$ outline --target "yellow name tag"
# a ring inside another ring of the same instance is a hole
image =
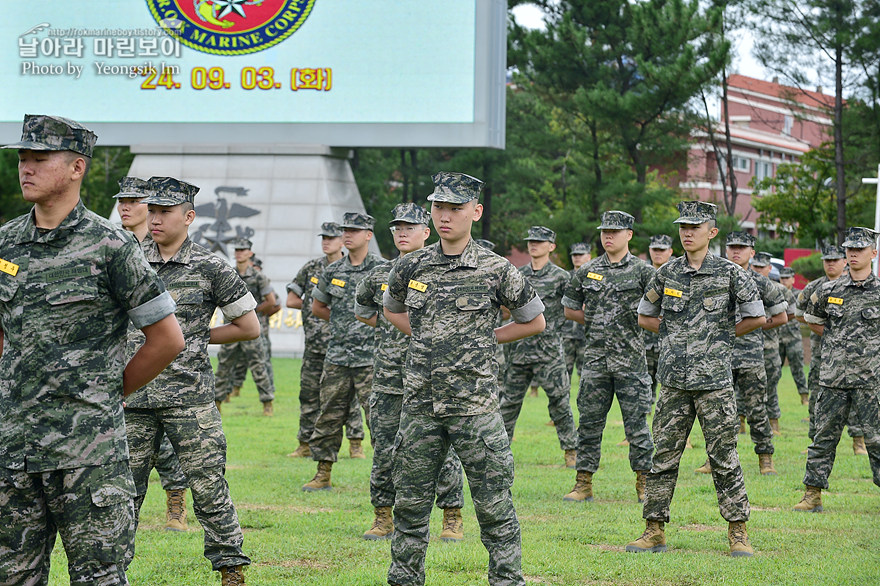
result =
[[[587,277],[587,278],[599,281],[603,280],[603,276],[592,272],[588,272]]]
[[[427,288],[427,285],[423,283],[414,280],[410,280],[408,286],[408,287],[421,292],[425,292]]]
[[[832,297],[828,297],[827,301],[832,304],[841,305],[843,304],[843,299],[841,298]]]
[[[313,277],[310,278],[311,283],[316,284],[318,284],[319,280],[318,278],[313,276]]]
[[[6,260],[0,259],[0,271],[8,274],[14,276],[18,273],[19,266]]]
[[[664,294],[668,296],[676,297],[677,298],[681,298],[683,293],[682,291],[669,288],[664,288]]]
[[[331,280],[331,284],[337,286],[341,287],[345,287],[346,283],[345,281],[338,279],[335,278]]]
[[[388,285],[383,283],[380,287],[381,291],[386,291],[388,287]]]

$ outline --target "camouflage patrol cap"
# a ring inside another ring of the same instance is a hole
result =
[[[392,225],[397,222],[403,222],[411,224],[419,224],[428,225],[430,221],[430,214],[421,206],[415,203],[409,202],[396,205],[392,211],[392,219],[390,223]]]
[[[3,146],[2,148],[24,150],[47,151],[72,151],[88,157],[92,156],[97,137],[95,133],[84,126],[70,119],[55,116],[26,114],[23,121],[22,134],[20,142]]]
[[[866,227],[851,227],[847,230],[845,240],[842,245],[843,248],[854,248],[877,247],[877,240],[878,232]]]
[[[751,260],[751,265],[759,267],[765,267],[771,265],[771,259],[772,257],[770,253],[761,251],[763,252],[756,252],[754,256]]]
[[[717,206],[711,203],[695,200],[683,201],[679,203],[677,207],[680,217],[672,222],[674,223],[681,224],[698,225],[706,222],[715,220],[717,213]]]
[[[541,226],[533,226],[529,228],[525,241],[545,241],[555,243],[556,233],[548,228]]]
[[[248,250],[252,249],[253,244],[251,240],[247,238],[241,237],[236,239],[232,242],[234,250]]]
[[[843,259],[846,257],[844,249],[842,247],[832,244],[829,244],[822,246],[821,251],[822,252],[821,257],[822,260],[836,260]]]
[[[252,256],[250,260],[253,265],[258,268],[262,269],[263,264],[262,260],[255,256]]]
[[[613,210],[604,212],[602,215],[601,225],[596,228],[600,230],[611,230],[632,229],[634,220],[633,216],[625,212]]]
[[[371,216],[365,213],[357,212],[346,212],[343,216],[343,221],[340,225],[341,228],[346,229],[368,230],[372,230],[376,220]]]
[[[428,201],[433,201],[455,203],[465,203],[478,198],[481,191],[484,185],[482,181],[474,177],[462,173],[452,172],[438,172],[431,177],[435,187],[433,193],[428,196]]]
[[[746,232],[740,231],[735,231],[728,234],[726,241],[726,246],[746,246],[754,248],[757,239],[752,235]]]
[[[780,278],[790,278],[795,276],[795,270],[791,267],[784,266],[779,269],[779,274]]]
[[[589,249],[588,244],[581,242],[570,245],[570,255],[580,255],[589,253]]]
[[[489,240],[485,239],[475,239],[475,242],[482,247],[492,251],[495,249],[496,245],[495,243]]]
[[[668,249],[672,247],[672,237],[668,235],[664,234],[655,235],[650,238],[649,248],[654,249]]]
[[[342,236],[342,231],[340,227],[337,223],[333,222],[324,222],[321,226],[321,230],[317,235],[324,237],[329,237],[333,238]]]
[[[149,179],[150,186],[156,192],[140,202],[150,205],[169,206],[173,206],[185,203],[193,203],[195,195],[199,192],[200,188],[189,183],[170,177],[162,177],[154,176]]]
[[[122,198],[144,198],[154,194],[155,192],[150,183],[146,180],[131,176],[124,176],[118,182],[120,191],[112,197],[117,199]]]

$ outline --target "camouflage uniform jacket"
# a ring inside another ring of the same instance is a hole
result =
[[[364,318],[377,317],[375,332],[375,351],[374,355],[372,391],[397,395],[403,395],[403,375],[406,352],[409,345],[409,337],[394,326],[384,317],[382,300],[387,286],[389,272],[399,259],[376,266],[370,272],[357,286],[355,309],[356,314]]]
[[[257,305],[263,302],[265,296],[273,292],[269,279],[263,272],[259,271],[250,265],[243,275],[239,274],[254,298]],[[265,333],[268,328],[268,316],[258,313],[256,314],[261,325],[261,334]]]
[[[827,276],[823,276],[808,283],[802,291],[798,295],[795,310],[796,317],[803,317],[807,308],[811,296],[820,286],[828,281]],[[811,357],[810,364],[819,364],[821,351],[822,337],[810,330]]]
[[[173,314],[174,304],[161,281],[145,261],[138,243],[130,234],[86,209],[80,201],[58,227],[44,234],[34,226],[34,211],[0,226],[0,323],[4,336],[0,369],[0,468],[36,472],[101,465],[129,459],[122,404],[126,333],[130,321],[140,329]]]
[[[374,267],[387,261],[369,252],[359,265],[353,266],[348,255],[326,267],[312,293],[314,298],[330,306],[330,339],[325,359],[328,363],[349,367],[358,367],[372,365],[375,345],[373,328],[357,320],[354,313],[355,296],[358,283],[365,278]]]
[[[524,276],[509,261],[478,245],[471,239],[460,256],[444,256],[439,242],[405,256],[391,272],[383,303],[392,312],[408,312],[412,335],[406,362],[404,407],[411,413],[438,416],[467,416],[494,412],[499,409],[495,354],[497,341],[494,331],[500,306],[508,307],[515,322],[525,323],[534,319],[544,311],[544,305]]]
[[[781,342],[800,341],[802,337],[800,327],[800,323],[792,317],[790,317],[788,322],[779,328],[779,339]],[[796,312],[797,298],[798,291],[786,288],[783,292],[786,302],[788,306],[786,312],[791,316]]]
[[[696,270],[688,264],[687,255],[671,260],[658,269],[639,305],[638,313],[652,317],[662,317],[659,333],[661,339],[657,380],[663,385],[683,390],[700,391],[714,390],[732,386],[731,356],[733,351],[736,322],[742,317],[764,316],[763,306],[755,281],[748,273],[735,264],[708,252],[700,268]]]
[[[618,263],[611,263],[606,253],[586,263],[575,273],[566,289],[562,304],[574,310],[584,310],[586,338],[583,356],[583,369],[614,373],[647,372],[647,367],[642,329],[638,324],[637,308],[655,272],[654,268],[628,252]]]
[[[563,339],[572,339],[581,341],[585,341],[585,326],[573,320],[566,319],[561,329]],[[576,272],[576,268],[568,272],[568,280],[569,282]]]
[[[544,363],[554,359],[564,360],[561,331],[567,321],[562,303],[563,296],[570,277],[567,271],[549,261],[541,270],[535,271],[530,264],[518,268],[536,292],[545,306],[544,314],[546,325],[542,333],[512,343],[509,358],[511,364],[527,364]]]
[[[214,376],[207,349],[210,337],[210,323],[216,307],[220,308],[226,321],[230,322],[254,309],[257,303],[236,270],[223,259],[187,238],[174,256],[165,263],[155,242],[151,240],[144,240],[143,247],[146,259],[157,272],[177,304],[176,314],[185,339],[185,348],[163,372],[147,385],[126,398],[126,406],[130,408],[152,409],[203,404],[214,401]],[[135,331],[130,334],[140,339],[143,333]]]
[[[287,285],[287,291],[294,293],[302,299],[303,304],[301,314],[305,339],[305,347],[304,352],[315,354],[326,354],[327,349],[330,338],[330,327],[328,322],[313,315],[311,310],[312,298],[312,292],[325,268],[329,263],[325,255],[305,263],[292,282]]]
[[[787,323],[780,326],[766,330],[761,330],[763,334],[763,348],[765,352],[778,352],[782,329],[787,325]],[[783,285],[771,280],[772,283],[782,297],[782,312],[787,313],[793,310],[793,305],[789,306],[789,297],[785,294],[790,291]],[[773,315],[769,309],[765,309],[765,313],[769,316]]]
[[[764,330],[759,328],[743,336],[735,338],[732,368],[744,368],[764,366]],[[764,314],[770,317],[786,310],[786,303],[782,293],[772,280],[751,270],[745,270],[748,276],[754,281],[764,306]],[[736,320],[740,320],[741,316],[737,313]],[[778,337],[775,342],[778,348]]]
[[[880,389],[880,355],[877,350],[880,345],[880,279],[871,274],[865,281],[855,282],[848,273],[835,280],[824,284],[811,295],[804,317],[808,323],[824,325],[820,382],[823,387],[848,388]]]

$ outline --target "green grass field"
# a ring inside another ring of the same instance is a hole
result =
[[[732,559],[727,555],[726,522],[720,517],[711,478],[692,473],[705,459],[704,443],[698,426],[691,435],[695,449],[685,452],[667,534],[670,551],[664,554],[625,554],[624,545],[640,535],[644,527],[625,448],[614,445],[625,437],[616,402],[605,430],[601,468],[594,476],[594,503],[564,503],[561,497],[573,487],[575,472],[564,468],[554,429],[549,427],[545,396],[527,397],[513,443],[516,466],[514,500],[522,527],[523,569],[528,583],[565,585],[586,584],[879,584],[878,525],[880,494],[872,483],[867,456],[853,456],[849,436],[842,439],[829,490],[823,496],[824,514],[807,514],[790,511],[801,497],[807,439],[806,406],[801,406],[787,366],[780,387],[782,437],[775,438],[777,477],[762,478],[749,436],[739,436],[747,489],[753,509],[748,533],[757,553],[752,559]],[[245,535],[245,551],[254,561],[246,573],[249,585],[382,585],[390,562],[390,543],[362,540],[372,521],[369,488],[370,460],[349,460],[347,441],[333,472],[333,492],[304,494],[299,488],[315,474],[315,464],[309,460],[294,460],[284,456],[297,446],[299,359],[275,359],[277,395],[274,418],[263,418],[253,383],[249,379],[239,397],[223,407],[223,422],[229,445],[227,477]],[[155,472],[142,512],[135,559],[128,573],[132,585],[219,585],[219,578],[202,555],[203,536],[188,503],[190,530],[183,534],[164,531],[164,495]],[[426,561],[428,585],[486,584],[487,553],[481,544],[470,498],[466,492],[464,542],[454,544],[431,540]],[[59,544],[53,555],[52,584],[68,584],[65,555]],[[436,508],[430,524],[435,535],[439,533],[440,513]]]

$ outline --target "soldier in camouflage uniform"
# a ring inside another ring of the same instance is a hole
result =
[[[238,353],[251,371],[263,408],[263,416],[270,416],[274,415],[273,406],[275,389],[270,370],[267,366],[266,347],[262,335],[253,340],[248,340],[222,346],[217,356],[218,364],[215,379],[215,399],[219,411],[221,403],[232,393],[234,370]],[[256,309],[257,315],[263,315],[268,321],[268,314],[275,308],[276,300],[267,276],[250,265],[249,261],[253,254],[251,241],[246,238],[239,238],[233,242],[237,272],[247,286],[253,297],[261,301]]]
[[[130,443],[132,471],[137,491],[135,506],[138,512],[146,494],[150,469],[163,433],[167,434],[190,485],[195,515],[204,529],[204,555],[221,574],[223,586],[244,584],[243,569],[251,561],[242,551],[243,536],[225,478],[226,444],[219,413],[214,403],[213,373],[207,350],[208,343],[222,344],[258,338],[259,323],[255,314],[256,301],[236,271],[223,259],[188,238],[188,227],[196,218],[192,203],[199,187],[168,177],[155,177],[150,180],[157,192],[146,199],[151,239],[143,243],[144,254],[175,299],[187,346],[169,367],[151,383],[137,390],[126,402],[125,419]],[[209,323],[218,306],[227,323],[212,328]]]
[[[162,486],[166,493],[166,530],[177,531],[186,531],[188,527],[186,520],[185,495],[188,482],[180,467],[179,461],[167,436],[163,436],[156,459],[155,467],[159,475]],[[141,203],[144,198],[155,193],[148,181],[135,177],[123,177],[119,182],[120,191],[113,197],[117,199],[117,208],[124,229],[133,234],[140,243],[148,237],[147,214],[147,205]],[[129,358],[138,350],[133,344],[128,347]]]
[[[97,136],[75,121],[44,115],[25,115],[21,142],[3,147],[18,149],[18,171],[23,198],[35,205],[30,212],[0,226],[0,488],[0,584],[49,584],[50,558],[58,532],[62,535],[71,586],[127,585],[123,562],[132,531],[134,485],[129,467],[122,397],[152,379],[183,347],[183,338],[173,313],[175,304],[154,271],[147,265],[135,238],[84,207],[79,190],[88,170]],[[125,344],[129,322],[144,331],[145,347],[126,363]]]
[[[299,444],[296,450],[287,456],[309,458],[311,454],[308,444],[320,411],[320,381],[330,335],[329,322],[311,314],[312,293],[325,267],[343,257],[342,229],[335,222],[323,222],[320,234],[324,256],[309,261],[299,271],[291,283],[287,285],[287,307],[300,309],[305,339],[300,376],[300,417],[297,437]],[[352,457],[364,457],[361,443],[365,436],[360,411],[360,404],[354,395],[345,426],[346,436],[349,441]]]
[[[501,389],[500,410],[508,435],[512,438],[525,395],[530,384],[543,387],[549,400],[548,409],[564,454],[564,462],[567,468],[575,468],[577,443],[570,403],[570,380],[566,367],[561,335],[562,327],[566,320],[563,311],[562,300],[569,277],[569,273],[551,262],[550,255],[555,249],[555,232],[543,226],[531,226],[525,239],[531,263],[518,268],[545,304],[544,315],[546,326],[542,333],[511,344],[509,361]]]
[[[760,474],[765,475],[777,475],[771,459],[774,449],[772,442],[772,433],[767,412],[767,377],[764,359],[764,339],[762,331],[753,331],[735,339],[732,357],[732,373],[737,405],[737,411],[741,422],[747,419],[755,452],[758,456]],[[754,281],[764,306],[765,315],[770,316],[762,326],[764,330],[779,326],[787,322],[786,305],[782,291],[766,277],[748,269],[750,261],[754,255],[755,237],[745,232],[732,232],[727,236],[726,247],[727,258],[746,271],[746,275]],[[707,474],[712,473],[710,458],[695,472]]]
[[[370,397],[370,428],[374,451],[370,482],[371,501],[375,509],[375,519],[372,527],[364,535],[364,539],[389,539],[393,531],[392,510],[396,493],[392,476],[392,464],[394,440],[399,429],[404,390],[404,364],[410,338],[391,324],[384,316],[382,299],[387,286],[389,270],[398,264],[403,256],[422,248],[430,234],[428,214],[423,207],[412,202],[396,205],[392,213],[391,228],[395,244],[401,255],[397,260],[374,267],[368,276],[358,284],[355,308],[357,319],[376,328],[376,351],[374,359],[372,390]],[[463,504],[463,484],[461,464],[453,449],[449,449],[437,481],[437,506],[443,510],[443,528],[439,538],[444,541],[459,541],[464,538],[461,511]]]
[[[658,270],[638,308],[640,326],[659,333],[661,340],[658,376],[661,386],[653,420],[653,436],[656,448],[651,471],[648,475],[643,515],[646,520],[646,530],[640,538],[626,546],[627,552],[666,551],[664,524],[669,521],[671,501],[686,440],[697,416],[704,433],[721,515],[729,522],[728,534],[731,556],[753,556],[746,530],[750,509],[736,447],[736,405],[731,368],[734,338],[760,328],[765,322],[763,305],[754,280],[736,265],[709,252],[710,240],[719,233],[715,226],[716,206],[707,202],[689,201],[679,203],[679,235],[686,254],[668,262]]]
[[[652,401],[656,401],[657,393],[657,368],[659,353],[659,336],[653,332],[644,329],[644,336],[646,355],[648,370],[652,383]],[[649,243],[649,254],[651,259],[651,263],[654,269],[658,269],[664,264],[669,261],[673,253],[672,244],[672,237],[668,235],[662,234],[652,236]]]
[[[809,401],[809,393],[804,368],[804,354],[803,339],[798,321],[793,319],[797,303],[797,291],[793,287],[795,279],[795,271],[790,267],[779,268],[780,282],[785,288],[786,301],[789,305],[789,321],[779,329],[779,346],[780,364],[783,364],[787,359],[802,405],[807,405]]]
[[[567,318],[585,324],[586,339],[577,401],[579,413],[576,483],[572,491],[564,496],[564,501],[592,501],[592,476],[599,468],[602,434],[613,399],[617,397],[623,419],[626,438],[629,442],[629,458],[631,469],[636,473],[636,492],[638,501],[643,502],[646,472],[650,470],[653,446],[647,422],[652,400],[643,339],[636,311],[655,270],[629,252],[629,242],[632,238],[633,216],[622,211],[607,211],[602,216],[600,239],[606,253],[581,267],[570,281],[562,301]]]
[[[429,520],[439,472],[452,445],[468,477],[483,544],[489,552],[488,580],[490,585],[522,586],[520,529],[510,492],[514,475],[513,459],[504,425],[498,409],[498,390],[493,358],[496,344],[514,341],[544,330],[543,304],[525,278],[509,262],[473,242],[470,236],[472,224],[483,214],[478,199],[483,184],[480,180],[460,173],[442,172],[433,175],[434,191],[430,196],[432,221],[441,241],[406,256],[392,269],[383,302],[385,315],[398,329],[412,335],[404,372],[405,392],[399,433],[395,441],[393,473],[396,492],[389,585],[421,585],[425,583],[424,561],[429,537]],[[501,305],[509,309],[514,321],[499,328],[494,327]]]
[[[313,291],[312,313],[318,317],[329,321],[331,335],[322,373],[320,396],[320,411],[312,434],[308,441],[312,459],[318,463],[315,477],[301,488],[307,492],[331,489],[331,469],[341,445],[343,424],[350,418],[353,397],[357,397],[369,423],[369,401],[373,372],[374,334],[371,327],[356,320],[354,309],[357,285],[376,266],[385,262],[382,258],[368,251],[368,244],[373,235],[374,218],[366,214],[357,212],[347,212],[342,223],[344,245],[349,251],[348,255],[326,267]]]
[[[577,364],[579,377],[581,370],[580,366],[585,340],[585,331],[583,325],[575,321],[566,319],[561,328],[564,355],[569,378],[573,376],[574,368]],[[570,248],[570,252],[573,268],[569,273],[569,280],[578,269],[592,259],[587,243],[575,243]]]
[[[873,273],[871,261],[877,256],[877,232],[867,228],[848,228],[844,245],[850,270],[849,274],[824,284],[812,293],[804,317],[811,330],[823,338],[822,358],[824,362],[820,376],[820,389],[815,408],[816,432],[808,451],[804,481],[806,492],[802,500],[794,508],[799,511],[821,512],[821,491],[827,488],[842,430],[850,413],[854,411],[862,427],[875,485],[880,486],[880,357],[877,352],[880,342],[880,279]]]

